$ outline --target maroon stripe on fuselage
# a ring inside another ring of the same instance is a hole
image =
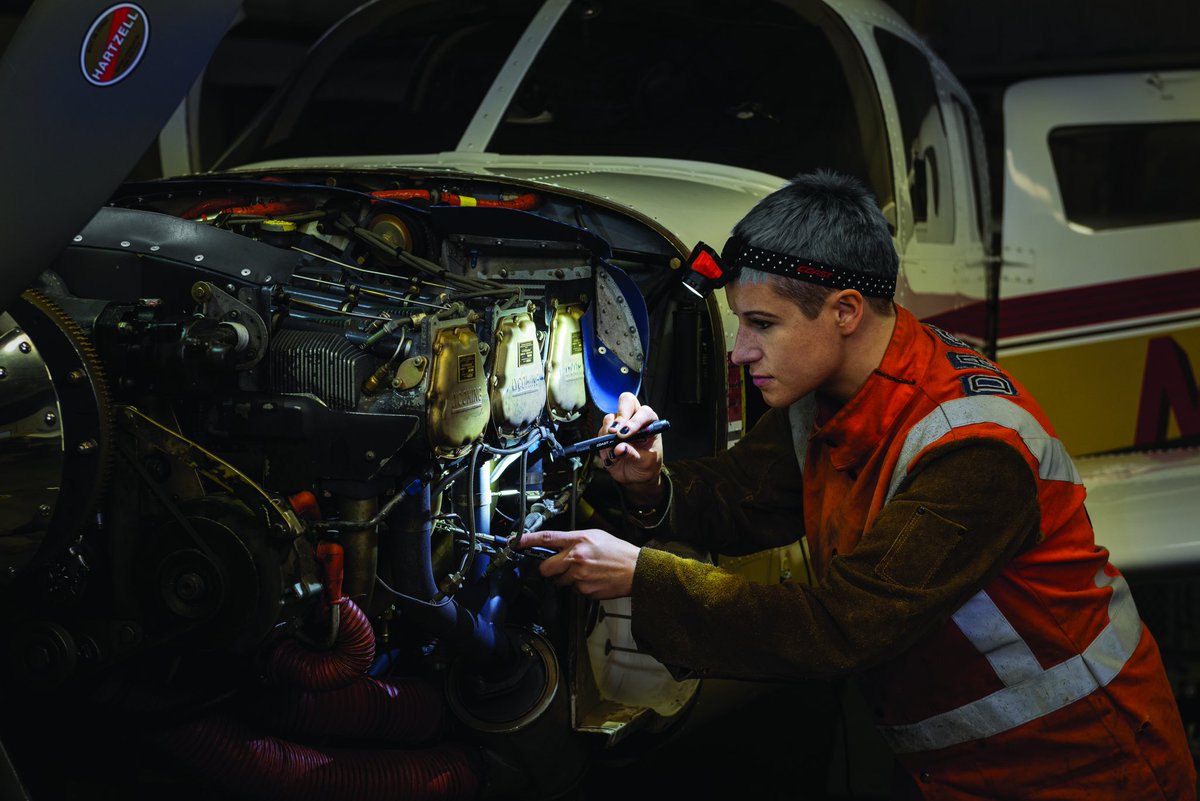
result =
[[[1029,335],[1114,322],[1191,309],[1200,309],[1200,268],[1184,271],[1010,298],[1002,298],[999,307],[999,338]],[[983,338],[986,313],[982,302],[975,302],[961,308],[924,318],[924,322],[931,323],[949,332]]]

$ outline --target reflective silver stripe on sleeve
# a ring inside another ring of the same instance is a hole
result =
[[[1100,686],[1105,686],[1118,674],[1139,643],[1142,635],[1142,623],[1128,585],[1123,576],[1109,576],[1101,570],[1096,577],[1097,586],[1111,586],[1113,591],[1109,604],[1109,623],[1082,655],[1089,668]]]
[[[1108,576],[1101,568],[1096,577],[1097,587],[1111,586],[1113,591],[1108,605],[1109,623],[1082,653],[1037,674],[1001,689],[983,698],[913,724],[878,727],[895,753],[930,751],[1002,733],[1074,703],[1111,682],[1128,661],[1141,640],[1143,628],[1126,581],[1120,576]],[[1000,642],[1008,635],[987,631],[963,631],[984,654],[986,643]],[[1016,631],[1001,613],[999,628]]]
[[[986,592],[980,591],[963,605],[952,617],[957,626],[968,638],[980,653],[984,654],[1000,679],[1007,687],[1032,677],[1042,672],[1042,667],[1028,646],[1015,630]]]
[[[991,423],[1016,431],[1039,464],[1039,477],[1045,480],[1058,480],[1082,485],[1082,480],[1061,441],[1048,435],[1034,416],[1013,402],[997,396],[971,396],[942,403],[910,429],[906,437],[888,489],[887,498],[889,502],[907,475],[907,466],[922,450],[956,428],[982,423]]]

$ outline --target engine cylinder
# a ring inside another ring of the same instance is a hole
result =
[[[485,401],[487,394],[487,381],[480,354],[479,338],[474,328],[462,320],[437,330],[433,347],[433,362],[428,399],[428,423],[430,443],[436,455],[443,457],[457,457],[483,433],[490,417],[490,407]]]
[[[559,422],[568,422],[578,418],[586,404],[587,397],[583,351],[583,334],[581,320],[585,310],[580,306],[572,304],[556,307],[552,320],[546,365],[546,381],[548,408],[552,419]]]
[[[518,436],[536,423],[546,403],[546,384],[535,324],[529,311],[502,316],[496,326],[490,385],[491,413],[500,432],[509,436]]]

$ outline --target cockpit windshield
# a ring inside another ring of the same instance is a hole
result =
[[[564,15],[532,65],[491,140],[488,150],[517,154],[583,154],[684,159],[732,165],[784,176],[823,165],[861,174],[863,158],[853,102],[846,75],[824,29],[792,8],[772,2],[633,2],[625,1],[574,5]]]
[[[828,10],[758,0],[746,3],[614,0],[569,3],[539,47],[517,46],[542,4],[519,0],[499,3],[374,3],[345,19],[313,48],[301,71],[281,91],[218,166],[310,156],[359,156],[436,153],[463,149],[463,136],[474,120],[488,115],[490,139],[469,148],[504,154],[602,155],[686,159],[731,165],[784,176],[819,166],[855,173],[878,185],[867,155],[877,148],[878,109],[861,56],[832,31],[840,24]],[[493,91],[500,69],[524,61],[515,90]]]

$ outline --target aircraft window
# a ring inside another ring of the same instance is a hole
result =
[[[986,165],[983,159],[984,148],[981,129],[972,124],[972,118],[968,109],[957,97],[952,100],[958,122],[961,136],[968,146],[969,167],[972,180],[974,220],[980,242],[988,242],[986,215],[990,202],[986,195]]]
[[[850,82],[825,30],[817,23],[777,3],[754,0],[733,4],[719,0],[696,3],[614,0],[574,6],[566,11],[522,82],[487,150],[520,154],[586,154],[687,159],[739,166],[785,177],[821,166],[868,178],[864,146],[879,146],[862,135]]]
[[[936,85],[928,60],[921,51],[902,39],[884,30],[875,29],[876,39],[888,71],[899,114],[905,151],[907,179],[917,241],[948,244],[954,241],[954,205],[946,131],[937,97]]]
[[[403,7],[394,12],[384,6],[368,9],[350,22],[354,27],[331,36],[310,55],[303,71],[280,96],[280,111],[257,123],[271,132],[230,162],[321,155],[361,155],[440,152],[454,149],[508,55],[530,21],[538,5],[525,1],[488,8],[453,3],[429,4],[414,9]]]
[[[1166,223],[1200,218],[1200,122],[1165,122],[1113,125],[1073,126],[1053,129],[1047,138],[1067,218],[1073,223],[1094,230]]]

